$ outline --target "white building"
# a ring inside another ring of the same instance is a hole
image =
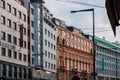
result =
[[[12,79],[28,80],[30,78],[29,73],[30,75],[30,71],[28,67],[28,44],[27,39],[28,41],[27,26],[27,9],[23,6],[24,4],[22,0],[0,0],[0,78],[4,78],[14,80]]]

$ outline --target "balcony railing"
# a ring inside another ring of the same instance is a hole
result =
[[[66,45],[67,42],[66,41],[64,38],[62,39],[59,38],[59,35],[57,38],[57,42],[62,43],[60,44]]]

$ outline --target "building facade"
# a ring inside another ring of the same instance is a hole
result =
[[[57,55],[56,50],[56,27],[52,20],[53,18],[52,14],[50,12],[43,4],[36,0],[35,2],[31,0],[31,3],[34,9],[31,8],[31,13],[33,14],[34,18],[33,22],[32,20],[31,23],[31,24],[34,30],[34,33],[32,34],[34,39],[34,47],[33,45],[32,50],[34,50],[33,55],[32,53],[33,61],[33,67],[36,69],[33,69],[33,72],[36,74],[39,73],[39,77],[38,75],[37,78],[36,77],[36,75],[33,75],[33,79],[46,79],[46,80],[50,79],[51,80],[56,80],[56,71],[57,73],[56,69],[57,65],[56,59]]]
[[[57,52],[58,56],[57,65],[57,77],[58,79],[56,80],[71,80],[71,78],[75,75],[73,74],[77,72],[79,77],[81,78],[79,79],[83,79],[92,80],[91,74],[93,71],[93,55],[92,51],[93,45],[92,40],[90,40],[84,37],[83,33],[78,29],[73,27],[68,27],[66,26],[64,21],[57,19],[55,19],[55,22],[57,26],[57,36],[58,34],[57,41]]]
[[[104,39],[102,39],[97,37],[95,38],[96,46],[96,71],[98,74],[96,78],[98,79],[96,80],[120,80],[120,46],[117,46],[117,45],[107,41]]]
[[[28,37],[27,30],[28,30],[27,23],[27,10],[24,6],[24,2],[21,0],[0,0],[0,78],[12,80],[16,79],[19,80],[28,80],[30,79],[29,72],[30,74],[30,70],[28,66],[28,45],[27,41]]]
[[[34,67],[34,61],[33,63],[34,59],[34,56],[32,56],[34,53],[35,42],[34,44],[35,36],[34,38],[35,34],[33,34],[37,31],[34,30],[34,7],[30,2],[30,0],[24,0],[24,5],[28,11],[27,14],[28,12],[28,22],[27,20],[28,24],[28,48],[29,60],[28,58],[29,62],[29,66],[32,67]]]

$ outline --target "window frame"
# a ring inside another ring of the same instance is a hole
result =
[[[19,60],[22,60],[22,53],[19,53]]]
[[[34,52],[34,46],[32,44],[32,52]]]
[[[50,31],[48,31],[48,37],[50,37]]]
[[[26,34],[26,28],[23,28],[23,32],[25,36]]]
[[[34,33],[30,33],[32,34],[31,37],[32,35],[32,40],[34,40]]]
[[[25,53],[23,56],[23,61],[27,62],[25,61],[27,61],[27,57]]]
[[[7,5],[7,11],[11,13],[11,6],[8,2]]]
[[[6,39],[6,33],[2,31],[1,32],[1,39],[5,41]]]
[[[12,56],[12,50],[8,49],[8,57],[11,58]]]
[[[11,28],[11,22],[13,22],[9,19],[7,19],[7,26]]]
[[[26,48],[27,46],[25,45],[27,45],[25,40],[24,42],[23,40],[23,47]]]
[[[2,22],[0,23],[5,25],[6,24],[6,20],[5,16],[1,15],[1,20]]]
[[[7,34],[7,40],[10,44],[12,41],[12,36],[9,34]]]
[[[35,9],[31,8],[31,14],[35,15],[34,14],[34,10]]]
[[[3,0],[1,0],[2,5],[1,6],[4,10],[6,8],[5,1]]]
[[[47,36],[47,29],[45,27],[45,33]]]
[[[17,52],[15,51],[13,51],[13,58],[16,59],[17,59]]]
[[[22,18],[22,12],[20,11],[18,11],[18,16],[21,20]]]
[[[31,26],[34,27],[34,21],[31,20]]]
[[[26,23],[26,19],[27,19],[25,14],[23,14],[23,19]]]
[[[13,15],[17,16],[17,10],[14,6],[13,9]]]
[[[3,47],[1,47],[1,54],[2,56],[6,56],[6,48]],[[3,49],[5,50],[3,51]],[[4,52],[4,53],[3,52]]]
[[[17,45],[17,37],[13,36],[13,44]]]
[[[17,30],[17,23],[15,22],[13,22],[13,29],[16,30]]]

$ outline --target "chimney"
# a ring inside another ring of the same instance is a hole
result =
[[[103,35],[103,40],[105,40],[105,37]]]
[[[23,0],[19,0],[20,4],[24,6],[24,1]]]

